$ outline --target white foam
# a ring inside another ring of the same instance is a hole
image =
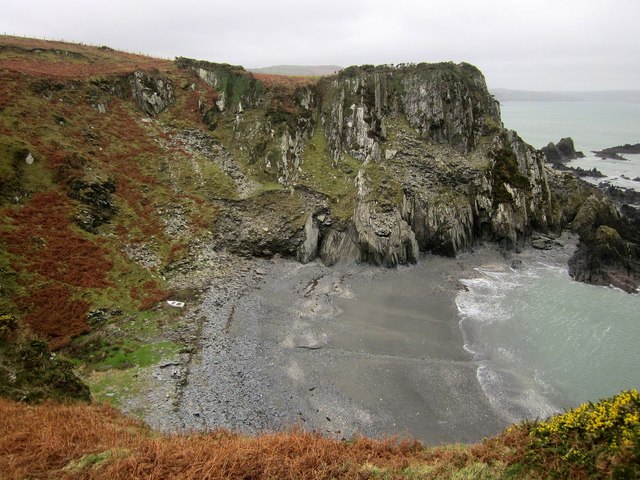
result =
[[[522,388],[517,379],[510,375],[483,365],[477,368],[476,376],[483,391],[493,409],[506,421],[511,423],[518,422],[524,419],[546,418],[560,411],[558,407],[552,405],[548,399],[534,388]]]

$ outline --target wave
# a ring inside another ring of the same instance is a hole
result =
[[[524,419],[545,418],[561,410],[548,396],[554,389],[544,380],[544,374],[527,364],[527,359],[517,342],[507,342],[504,337],[494,338],[492,334],[497,331],[507,332],[513,330],[519,304],[514,299],[514,293],[522,289],[530,288],[540,277],[538,270],[557,269],[554,265],[541,263],[533,267],[529,266],[516,270],[500,265],[489,265],[474,269],[479,277],[459,280],[467,288],[456,295],[456,303],[460,316],[459,325],[463,335],[464,349],[471,354],[478,365],[476,375],[479,384],[493,409],[508,422],[516,422]]]

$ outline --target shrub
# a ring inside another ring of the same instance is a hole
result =
[[[567,475],[578,470],[593,478],[613,477],[618,478],[638,478],[640,474],[640,395],[637,390],[633,389],[596,403],[585,403],[574,409],[532,426],[530,431],[531,443],[529,449],[529,457],[535,462],[545,465],[553,465],[560,476]]]

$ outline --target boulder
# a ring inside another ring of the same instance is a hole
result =
[[[579,158],[584,158],[584,153],[580,151],[575,151],[574,140],[570,137],[564,137],[556,144],[550,141],[547,146],[542,148],[541,150],[545,155],[547,159],[547,162],[554,164],[560,164],[567,161]]]

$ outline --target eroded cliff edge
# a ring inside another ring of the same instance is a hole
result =
[[[506,250],[518,248],[533,229],[544,231],[560,228],[565,219],[553,200],[542,155],[520,139],[516,133],[502,128],[498,104],[488,92],[481,72],[471,65],[450,63],[348,68],[332,77],[294,89],[284,106],[282,100],[249,84],[240,70],[229,80],[227,67],[181,59],[179,65],[197,70],[199,76],[220,91],[225,105],[204,116],[214,119],[213,135],[226,118],[233,116],[235,138],[243,138],[254,163],[273,176],[298,200],[304,213],[295,231],[282,231],[281,225],[275,225],[277,239],[270,236],[271,227],[259,236],[251,227],[263,220],[266,214],[254,205],[250,209],[258,218],[248,220],[235,218],[232,238],[218,234],[220,245],[257,254],[295,254],[302,263],[319,257],[328,265],[343,261],[362,261],[387,266],[414,262],[421,250],[452,256],[481,240],[496,241]],[[255,111],[265,111],[263,118],[256,122]],[[227,98],[234,97],[230,111]]]

